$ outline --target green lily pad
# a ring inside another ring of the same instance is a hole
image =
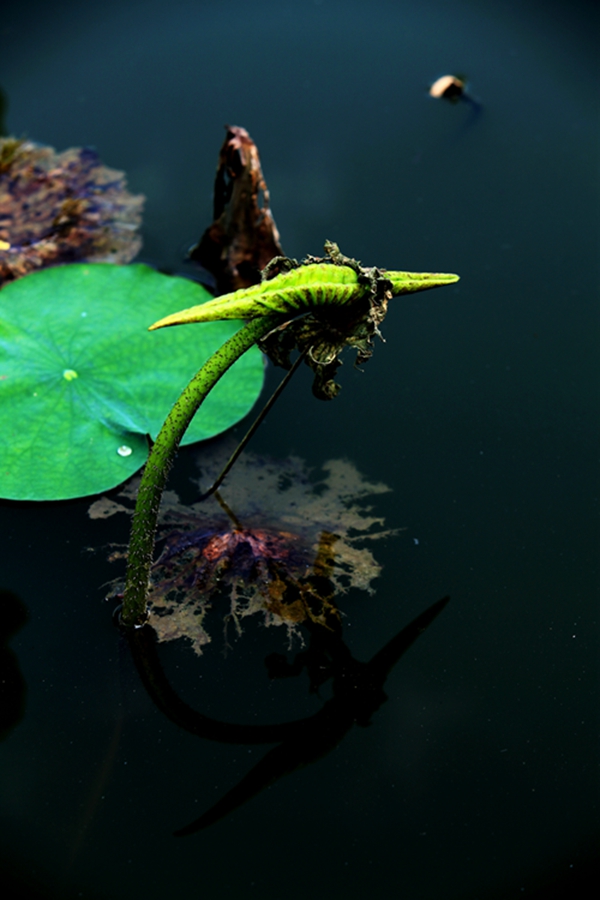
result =
[[[147,434],[154,439],[174,401],[204,361],[241,326],[239,322],[221,322],[149,332],[148,325],[170,313],[212,298],[202,286],[182,278],[165,276],[144,265],[70,264],[33,273],[9,284],[0,291],[0,497],[21,500],[56,500],[95,494],[120,484],[141,467],[148,455]],[[255,403],[263,384],[263,365],[260,353],[253,348],[224,376],[201,407],[182,443],[200,441],[221,433],[243,417]]]

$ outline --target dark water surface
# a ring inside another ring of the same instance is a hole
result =
[[[102,597],[115,569],[82,548],[126,540],[126,521],[90,522],[87,500],[52,504],[2,503],[2,588],[21,597],[30,619],[11,643],[27,686],[25,715],[1,745],[1,857],[14,896],[116,898],[202,897],[319,898],[405,897],[409,900],[584,896],[580,880],[594,862],[599,829],[597,784],[598,568],[598,10],[595,4],[515,2],[195,2],[38,5],[2,11],[0,81],[9,98],[8,129],[57,148],[93,144],[107,165],[127,171],[131,190],[147,194],[142,259],[172,270],[210,221],[212,180],[225,123],[245,126],[257,142],[286,253],[319,253],[326,237],[366,263],[399,269],[458,272],[459,285],[394,301],[381,344],[363,374],[345,365],[340,397],[328,405],[312,398],[308,373],[299,375],[255,439],[253,451],[280,457],[295,453],[317,468],[327,459],[346,457],[369,479],[386,481],[394,492],[375,499],[376,510],[401,533],[373,550],[385,567],[373,598],[355,592],[343,600],[345,638],[355,657],[365,661],[417,614],[447,593],[452,602],[395,668],[384,687],[389,698],[366,728],[354,728],[333,753],[277,783],[211,829],[182,839],[172,836],[231,788],[269,748],[204,742],[169,723],[144,692]],[[224,661],[217,640],[202,659],[171,646],[164,662],[189,702],[209,715],[238,722],[284,721],[317,712],[324,700],[309,694],[306,679],[269,682],[261,659],[283,645],[281,635],[251,628]],[[436,76],[466,72],[484,112],[431,100],[426,90]],[[173,483],[185,492],[194,469],[192,449],[181,455]]]

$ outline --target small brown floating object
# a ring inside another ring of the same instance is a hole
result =
[[[429,95],[435,98],[442,98],[450,100],[455,100],[463,96],[466,86],[464,81],[457,77],[452,75],[446,75],[437,79],[430,88]]]

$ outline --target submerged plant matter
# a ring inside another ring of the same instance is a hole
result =
[[[141,247],[141,239],[138,233],[144,197],[129,194],[124,173],[105,167],[91,148],[72,148],[57,154],[53,148],[13,138],[0,138],[0,285],[38,269],[67,262],[102,262],[127,263],[133,259]]]
[[[246,453],[227,478],[221,496],[185,507],[174,492],[165,492],[159,519],[159,536],[163,543],[161,554],[152,568],[149,593],[149,621],[161,642],[186,637],[197,653],[210,639],[206,618],[212,607],[222,610],[221,620],[233,624],[239,634],[243,618],[260,613],[266,625],[285,625],[291,634],[305,621],[326,625],[329,617],[338,613],[333,599],[352,587],[371,592],[371,584],[381,570],[366,542],[393,534],[364,502],[366,498],[389,491],[384,484],[367,482],[349,461],[335,460],[323,464],[324,476],[316,483],[301,459],[293,458],[275,462]],[[221,441],[216,448],[206,447],[199,456],[201,490],[212,482],[232,449],[230,441]],[[106,498],[95,502],[90,509],[91,518],[102,518],[127,509],[136,487],[129,485],[116,502]]]

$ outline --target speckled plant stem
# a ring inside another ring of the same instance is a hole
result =
[[[181,440],[199,407],[222,376],[244,353],[281,321],[281,315],[276,314],[252,320],[245,325],[211,356],[190,382],[172,408],[156,439],[143,472],[134,514],[128,553],[128,564],[121,616],[121,624],[126,627],[134,627],[144,624],[147,616],[146,606],[150,571],[152,565],[159,508],[168,475]]]

